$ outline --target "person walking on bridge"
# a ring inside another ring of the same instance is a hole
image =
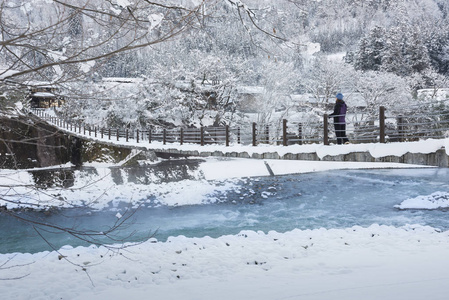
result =
[[[334,112],[328,116],[330,117],[328,118],[333,117],[334,119],[334,126],[335,132],[337,139],[337,144],[349,144],[349,141],[346,135],[346,123],[345,118],[347,110],[347,106],[343,99],[343,94],[339,92],[336,96],[336,102],[334,108]]]

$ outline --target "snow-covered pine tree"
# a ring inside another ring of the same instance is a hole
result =
[[[383,50],[382,48],[381,61],[381,65],[380,70],[386,72],[391,72],[397,75],[401,76],[405,76],[410,73],[410,69],[408,65],[405,60],[404,54],[404,37],[401,27],[392,27],[386,32],[385,37],[385,42]]]
[[[383,51],[385,47],[385,34],[386,32],[384,28],[379,26],[375,26],[369,33],[366,37],[362,38],[359,44],[359,47],[355,55],[355,59],[354,64],[355,68],[359,70],[372,70],[376,71],[379,70],[382,64],[382,57]]]
[[[430,59],[428,54],[428,50],[425,45],[421,34],[420,33],[419,27],[411,27],[407,34],[406,42],[404,52],[406,58],[406,62],[410,67],[412,72],[417,72],[419,73],[424,71],[430,67]]]

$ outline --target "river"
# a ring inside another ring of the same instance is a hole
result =
[[[117,222],[127,220],[112,236],[119,242],[123,239],[132,242],[142,241],[152,237],[163,242],[170,236],[205,237],[203,236],[217,237],[222,235],[237,234],[243,230],[286,232],[293,229],[344,228],[355,226],[368,226],[372,224],[399,226],[410,224],[428,225],[443,230],[449,230],[448,212],[444,209],[434,210],[411,209],[401,210],[394,207],[406,199],[429,195],[438,191],[449,192],[449,169],[431,168],[424,169],[340,170],[293,175],[244,178],[237,181],[233,189],[225,192],[218,192],[215,201],[203,204],[170,206],[157,204],[151,204],[129,209],[126,199],[113,207],[100,210],[85,208],[60,209],[45,212],[27,211],[15,212],[20,217],[30,218],[41,223],[52,224],[82,231],[105,232]],[[60,248],[65,245],[84,246],[89,244],[70,234],[36,225],[32,226],[0,211],[0,231],[2,235],[0,246],[0,253],[27,252],[32,253]],[[218,187],[222,188],[223,182],[213,183]],[[181,183],[187,178],[176,178]]]

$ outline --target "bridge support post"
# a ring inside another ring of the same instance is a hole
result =
[[[323,137],[323,144],[325,145],[329,145],[328,126],[328,114],[324,114],[323,121],[324,128]]]
[[[379,111],[379,131],[380,143],[385,143],[385,108],[384,106],[380,106]]]
[[[229,125],[226,125],[225,128],[225,137],[226,141],[225,141],[227,148],[229,145],[230,140],[229,135]]]
[[[303,143],[302,128],[303,127],[301,122],[300,124],[299,122],[298,127],[298,133],[299,145],[302,145]]]
[[[399,141],[402,142],[404,141],[404,129],[403,116],[401,115],[400,114],[397,118],[397,125],[398,129]]]
[[[287,146],[288,144],[287,127],[288,129],[287,124],[287,120],[285,119],[283,119],[283,146]]]
[[[204,128],[205,127],[201,126],[200,131],[200,145],[203,146],[204,146]]]
[[[183,128],[180,128],[180,144],[183,145],[184,137],[184,132]]]
[[[257,144],[257,140],[256,136],[257,132],[256,124],[254,121],[252,124],[252,146],[256,146]]]
[[[270,143],[270,138],[269,138],[270,136],[269,131],[269,127],[268,123],[265,127],[265,143],[268,144]]]
[[[70,149],[70,162],[76,167],[80,167],[82,164],[82,140],[76,137],[72,136],[71,138]]]
[[[240,127],[238,127],[237,130],[237,143],[240,144],[241,144],[241,136]]]

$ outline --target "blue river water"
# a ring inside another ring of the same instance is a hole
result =
[[[409,198],[420,196],[426,196],[438,191],[449,192],[449,169],[432,168],[426,169],[343,170],[294,175],[250,178],[240,180],[240,188],[218,195],[219,202],[201,205],[144,207],[126,212],[123,208],[121,221],[126,222],[110,235],[118,242],[124,239],[128,241],[142,241],[153,235],[158,241],[164,241],[170,236],[183,235],[189,237],[218,236],[238,233],[243,230],[286,232],[293,229],[342,228],[356,226],[368,226],[372,224],[399,226],[410,224],[428,225],[443,230],[449,230],[449,211],[444,209],[436,210],[398,210],[394,206]],[[32,226],[15,217],[10,217],[4,212],[0,212],[0,230],[1,234],[0,253],[27,252],[32,253],[59,248],[65,245],[79,246],[89,244],[74,236],[80,232],[61,232],[37,225]],[[80,231],[105,232],[117,222],[116,211],[107,210],[99,211],[91,211],[87,209],[68,209],[60,211],[40,212],[25,211],[15,212],[19,218],[32,218],[42,223],[55,224]],[[113,243],[113,239],[105,240],[100,238],[99,242]]]

